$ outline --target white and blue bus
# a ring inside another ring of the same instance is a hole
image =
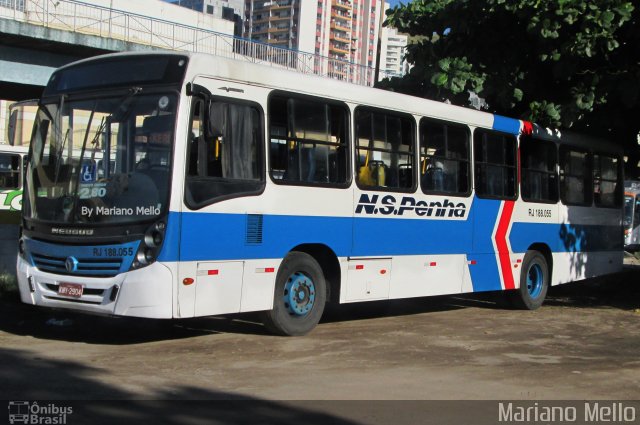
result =
[[[533,310],[542,304],[549,286],[619,271],[623,260],[622,211],[623,186],[621,149],[598,140],[551,131],[514,119],[399,94],[207,55],[171,53],[113,54],[77,62],[54,72],[43,94],[33,132],[23,204],[23,226],[17,267],[21,297],[25,303],[113,315],[172,319],[261,310],[267,328],[282,335],[301,335],[316,327],[327,301],[342,303],[475,292],[505,290],[519,307]]]

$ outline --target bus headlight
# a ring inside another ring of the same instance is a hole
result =
[[[148,228],[143,237],[140,244],[131,267],[133,269],[144,267],[154,262],[159,254],[165,236],[166,224],[163,222],[157,222]]]
[[[29,260],[28,257],[29,257],[25,240],[21,237],[18,242],[18,255],[23,259],[27,261]]]

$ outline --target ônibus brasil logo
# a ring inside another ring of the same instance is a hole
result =
[[[8,406],[9,424],[67,424],[67,417],[73,413],[73,408],[69,406],[59,406],[53,403],[49,403],[41,405],[37,402],[21,401],[9,401]]]
[[[386,195],[382,197],[376,194],[370,196],[366,194],[362,194],[355,210],[355,214],[380,215],[391,215],[402,216],[406,213],[412,213],[420,217],[452,217],[461,218],[465,217],[467,210],[465,203],[459,203],[455,204],[447,199],[441,201],[433,201],[429,202],[422,200],[417,200],[410,196],[404,196],[399,202],[394,195]]]

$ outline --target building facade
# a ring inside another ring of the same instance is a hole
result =
[[[381,40],[380,63],[380,69],[379,80],[386,78],[397,77],[401,77],[408,72],[408,64],[405,59],[406,49],[408,42],[408,36],[400,33],[394,28],[385,27],[382,29]]]
[[[334,63],[343,62],[374,69],[376,62],[377,44],[382,14],[382,0],[245,0],[245,11],[244,37],[262,43],[313,54],[334,60]],[[343,72],[338,65],[334,66],[329,65],[328,72],[338,73]]]
[[[244,14],[244,0],[162,0],[162,1],[186,8],[222,19],[234,22],[234,35],[241,36],[243,28],[242,21]]]
[[[395,77],[401,77],[407,73],[409,68],[407,61],[405,60],[406,50],[408,43],[408,35],[400,33],[396,28],[388,27],[383,27],[381,32],[380,55],[380,71],[378,80]],[[385,2],[385,11],[390,9],[390,4]]]
[[[194,10],[195,11],[210,14],[222,19],[233,20],[233,15],[242,16],[244,11],[244,0],[163,0],[163,1]]]

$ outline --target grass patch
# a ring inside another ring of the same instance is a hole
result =
[[[6,273],[4,274],[0,274],[0,297],[7,295],[12,295],[18,293],[17,281],[16,276],[11,274]]]

